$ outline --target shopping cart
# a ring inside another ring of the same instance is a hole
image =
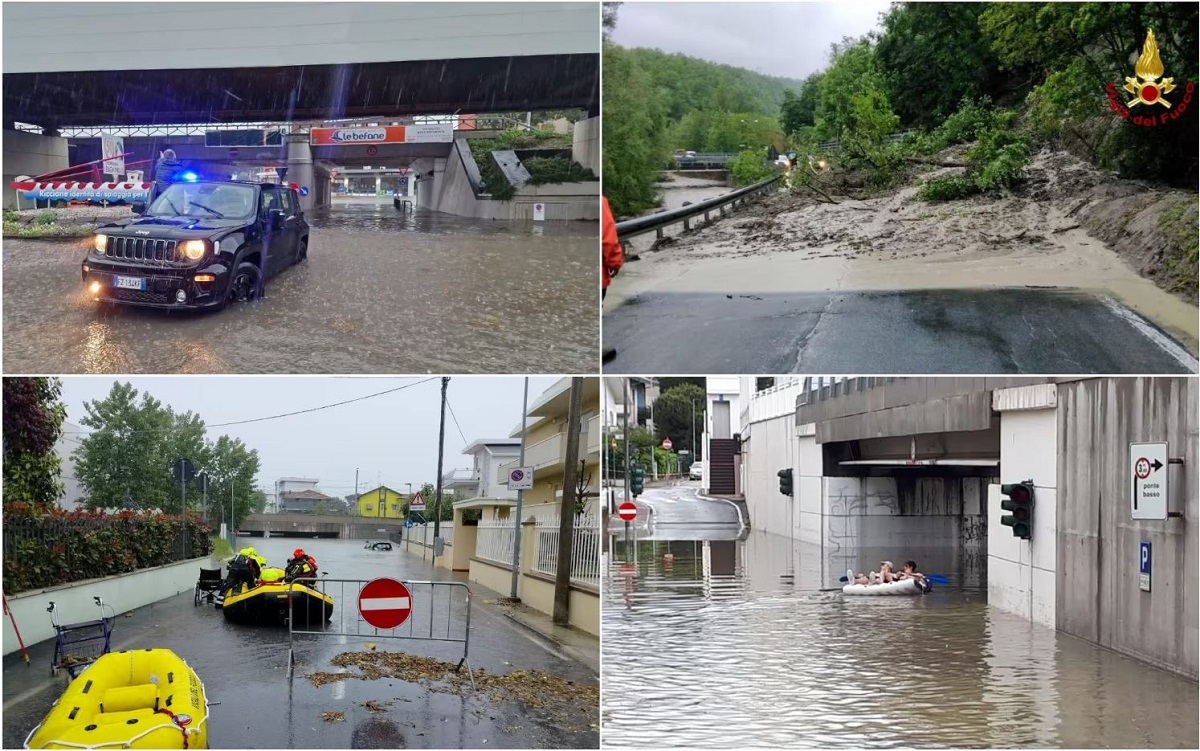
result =
[[[101,609],[101,619],[63,625],[59,622],[58,613],[54,602],[50,602],[48,609],[56,634],[55,650],[51,666],[51,674],[57,674],[60,669],[66,668],[72,680],[102,655],[109,652],[112,628],[115,621],[115,609],[108,607],[100,597],[94,597],[95,604]],[[105,607],[111,612],[111,616],[104,615]]]

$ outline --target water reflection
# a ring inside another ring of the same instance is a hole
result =
[[[933,551],[840,551],[824,560],[818,547],[757,531],[742,539],[613,539],[605,564],[603,738],[607,746],[904,746],[1197,747],[1197,684],[987,607],[985,575],[977,560],[968,565]],[[867,564],[880,556],[925,555],[924,571],[947,574],[954,583],[923,597],[845,597],[840,593],[837,569],[849,557]]]

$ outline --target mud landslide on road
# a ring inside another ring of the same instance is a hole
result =
[[[724,286],[726,291],[958,288],[1001,286],[1058,286],[1103,291],[1117,298],[1194,346],[1197,336],[1196,305],[1197,195],[1117,179],[1064,152],[1045,150],[1035,155],[1013,192],[940,203],[925,202],[916,195],[925,179],[961,174],[957,167],[927,168],[901,189],[859,197],[854,174],[826,173],[814,184],[837,201],[832,204],[808,189],[780,190],[729,218],[661,242],[632,271],[638,288],[682,291]],[[954,161],[963,147],[943,153],[938,161]]]

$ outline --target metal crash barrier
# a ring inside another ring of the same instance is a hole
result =
[[[293,677],[296,658],[297,636],[369,637],[373,639],[388,639],[426,641],[462,644],[462,654],[455,668],[456,672],[466,665],[473,691],[475,687],[473,672],[468,660],[471,617],[471,591],[463,582],[405,581],[387,578],[365,579],[322,579],[318,582],[293,581],[288,585],[289,629],[288,677]],[[311,596],[293,592],[298,585],[313,588],[333,598],[333,615],[327,624],[320,617],[314,621],[300,610],[302,599]]]

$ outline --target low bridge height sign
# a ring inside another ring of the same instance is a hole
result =
[[[1130,443],[1131,518],[1145,520],[1165,520],[1168,516],[1168,443]]]

